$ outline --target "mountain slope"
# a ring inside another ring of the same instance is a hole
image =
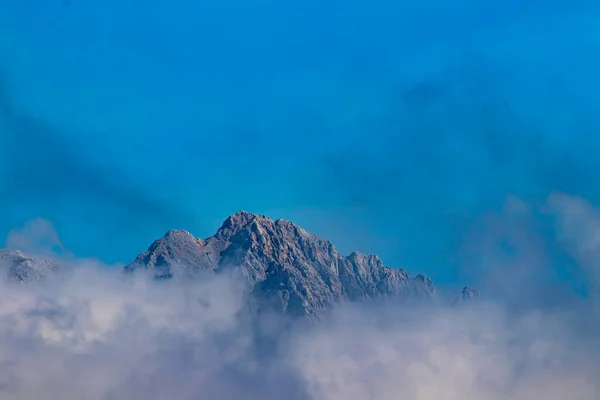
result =
[[[356,301],[386,297],[401,299],[421,298],[432,299],[435,292],[431,280],[421,275],[410,277],[406,270],[386,267],[377,256],[353,253],[346,257],[340,254],[331,243],[312,234],[288,221],[271,219],[241,211],[229,217],[213,237],[201,240],[184,231],[169,231],[164,237],[157,240],[131,264],[124,268],[128,273],[140,268],[151,270],[157,278],[166,279],[178,276],[193,277],[207,272],[214,273],[235,269],[240,271],[253,289],[254,296],[263,304],[291,315],[322,316],[336,301]]]
[[[50,274],[59,271],[59,265],[54,261],[25,254],[19,251],[13,251],[0,249],[0,270],[5,270],[5,279],[10,282],[24,282],[39,281],[45,279]]]

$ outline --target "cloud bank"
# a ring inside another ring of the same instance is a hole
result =
[[[474,236],[469,244],[480,248],[492,281],[503,280],[501,285],[482,287],[487,300],[456,307],[442,305],[401,308],[393,304],[344,304],[333,311],[331,317],[319,323],[291,322],[272,315],[254,319],[247,311],[247,290],[235,274],[185,282],[155,282],[143,274],[125,277],[118,268],[108,268],[96,261],[68,258],[69,268],[44,282],[21,285],[0,284],[0,399],[122,400],[127,399],[219,399],[394,400],[399,399],[422,400],[539,400],[594,400],[600,396],[600,333],[598,247],[600,215],[585,199],[557,193],[542,204],[533,205],[511,197],[501,215],[506,223],[498,229],[486,219],[487,235]],[[12,234],[10,243],[33,246],[41,233],[43,239],[57,238],[48,225],[39,221]],[[559,252],[564,256],[560,260],[581,276],[586,288],[580,292],[567,284],[555,285],[551,278],[556,271],[553,261]],[[542,245],[531,248],[531,243],[539,243],[535,226],[553,229],[552,254]],[[509,242],[502,253],[489,246],[495,241]]]

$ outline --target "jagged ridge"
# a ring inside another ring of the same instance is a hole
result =
[[[435,290],[430,279],[422,275],[410,277],[406,270],[385,267],[379,257],[355,252],[346,257],[340,254],[331,243],[308,232],[289,221],[273,219],[241,211],[226,219],[215,235],[204,240],[196,238],[184,231],[170,231],[163,237],[157,240],[131,264],[124,268],[130,273],[140,267],[152,270],[157,278],[167,279],[178,275],[192,277],[209,272],[216,273],[233,268],[239,269],[253,288],[254,294],[277,309],[289,314],[319,316],[326,312],[332,304],[345,300],[356,301],[385,297],[404,298],[414,297],[433,298]]]
[[[482,298],[482,294],[477,290],[471,288],[467,286],[465,286],[454,301],[454,304],[457,304],[465,302],[473,301]]]
[[[386,267],[376,255],[367,255],[355,252],[347,256],[341,255],[330,242],[316,236],[288,221],[270,219],[264,216],[241,211],[226,219],[215,235],[206,239],[199,239],[182,230],[171,230],[163,237],[154,241],[146,251],[138,255],[134,261],[123,269],[129,274],[140,268],[152,272],[157,279],[169,279],[176,277],[194,279],[206,274],[234,271],[243,275],[252,290],[251,299],[261,308],[270,308],[289,315],[321,317],[333,304],[344,301],[359,301],[379,298],[408,299],[433,299],[435,292],[433,284],[430,279],[422,275],[411,277],[406,270]],[[50,274],[62,269],[57,261],[28,255],[18,251],[0,250],[0,268],[5,268],[7,281],[27,282],[44,280]],[[455,304],[482,297],[478,291],[465,287],[456,299]]]

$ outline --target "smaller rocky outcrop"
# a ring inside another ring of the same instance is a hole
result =
[[[454,301],[453,304],[458,304],[466,302],[470,302],[476,300],[478,300],[482,298],[482,294],[478,290],[465,286]]]
[[[23,253],[20,251],[15,251],[0,249],[0,271],[5,273],[5,279],[10,282],[25,282],[40,281],[44,279],[50,274],[56,273],[60,268],[58,263],[50,259],[33,256]]]

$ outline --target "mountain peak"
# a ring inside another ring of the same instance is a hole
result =
[[[252,222],[258,220],[262,217],[246,211],[238,211],[227,218],[223,223],[217,232],[216,236],[230,236]]]
[[[155,277],[168,278],[179,274],[193,276],[200,272],[220,273],[234,268],[244,276],[256,299],[267,308],[273,307],[288,314],[320,317],[335,303],[342,301],[355,301],[385,297],[404,299],[414,296],[431,300],[435,291],[431,280],[423,275],[412,277],[403,269],[390,268],[384,265],[379,257],[355,252],[347,257],[340,254],[330,242],[306,231],[293,223],[282,219],[275,220],[245,211],[238,211],[226,219],[215,235],[204,240],[196,239],[186,231],[170,231],[162,238],[154,242],[146,252],[141,254],[126,269],[132,271],[138,266],[154,270]]]
[[[152,268],[158,270],[157,277],[168,278],[172,277],[172,270],[174,266],[183,267],[187,274],[191,271],[198,269],[201,262],[200,258],[203,253],[204,241],[195,237],[185,230],[169,230],[163,237],[156,240],[151,244],[147,251],[138,255],[134,262],[125,267],[125,272],[132,272],[138,266],[142,265],[146,268]]]
[[[50,259],[37,257],[29,255],[17,250],[13,251],[10,250],[0,249],[0,268],[6,269],[6,278],[8,281],[19,282],[39,281],[44,279],[51,273],[58,271],[60,267],[56,262]]]
[[[264,216],[260,216],[256,214],[242,210],[239,211],[231,215],[227,220],[231,221],[233,223],[244,225],[254,220],[261,218],[265,218]]]
[[[471,287],[465,286],[462,290],[460,294],[461,296],[470,298],[482,296],[478,290],[470,288]]]
[[[467,286],[465,286],[454,301],[455,304],[460,303],[467,301],[476,300],[482,297],[482,296],[481,292],[475,289],[473,289]]]
[[[179,230],[173,229],[167,232],[163,237],[165,239],[172,240],[180,238],[181,239],[195,239],[193,235],[187,231],[183,230]]]

